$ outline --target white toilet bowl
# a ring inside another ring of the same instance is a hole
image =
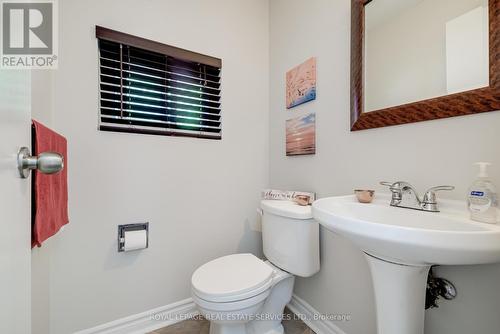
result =
[[[195,303],[204,317],[211,322],[210,329],[210,334],[283,334],[283,328],[281,324],[283,309],[290,300],[292,295],[294,277],[270,264],[259,259],[251,254],[234,254],[211,261],[201,267],[192,276],[192,296]]]
[[[192,277],[192,296],[200,311],[210,322],[210,334],[284,334],[282,321],[284,307],[291,300],[295,275],[308,278],[320,270],[319,247],[319,224],[313,220],[310,206],[301,206],[289,201],[262,200],[261,207],[263,213],[262,222],[263,250],[269,261],[263,261],[251,254],[236,254],[222,257],[204,264],[195,271]]]

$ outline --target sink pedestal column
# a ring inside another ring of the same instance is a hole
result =
[[[365,254],[370,267],[375,294],[378,334],[424,334],[425,299],[427,279],[430,266],[415,266],[398,264],[385,261],[366,254]]]

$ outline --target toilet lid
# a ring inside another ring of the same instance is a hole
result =
[[[192,287],[193,291],[198,297],[208,301],[219,302],[225,302],[241,300],[252,297],[268,289],[272,285],[273,269],[263,261],[251,254],[235,254],[216,259],[205,264],[198,268],[194,273],[192,277]]]

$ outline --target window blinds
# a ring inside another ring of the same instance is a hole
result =
[[[98,39],[100,69],[99,78],[100,98],[99,129],[106,131],[132,132],[165,135],[175,135],[217,139],[221,139],[221,84],[221,60],[207,56],[100,27],[96,27],[96,35]]]

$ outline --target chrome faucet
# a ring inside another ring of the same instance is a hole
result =
[[[404,181],[392,182],[380,182],[381,185],[388,186],[392,194],[391,202],[390,205],[393,206],[431,212],[439,212],[439,209],[436,198],[436,192],[444,190],[454,190],[455,186],[439,186],[428,189],[425,193],[422,199],[420,199],[419,195],[412,185]]]

